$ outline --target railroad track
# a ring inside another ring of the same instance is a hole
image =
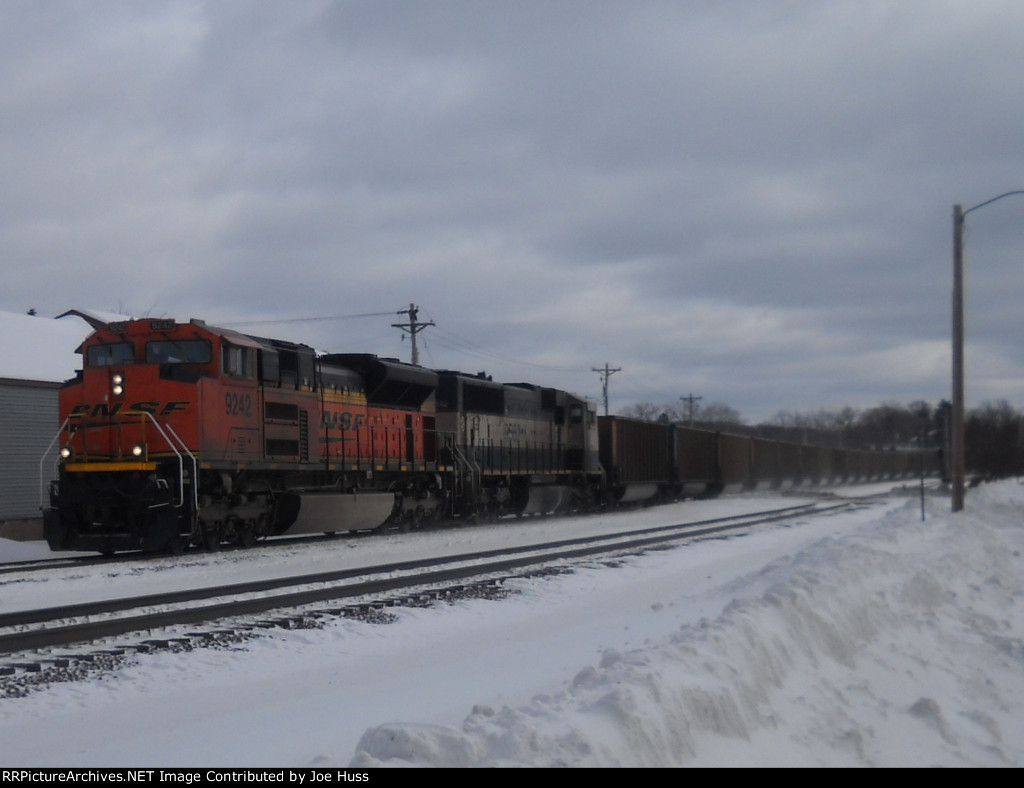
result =
[[[212,641],[269,626],[313,626],[318,618],[337,616],[373,618],[389,606],[427,604],[464,595],[498,595],[504,579],[563,568],[573,561],[638,552],[682,541],[712,537],[761,525],[845,511],[866,504],[849,501],[835,504],[812,503],[747,514],[599,536],[580,537],[518,547],[288,577],[65,606],[0,614],[0,678],[23,672],[39,673],[51,667],[67,668],[74,659],[94,662],[100,656]]]
[[[11,574],[25,574],[63,568],[84,567],[117,560],[116,558],[88,555],[69,558],[61,557],[12,562],[7,562],[0,564],[0,576]]]

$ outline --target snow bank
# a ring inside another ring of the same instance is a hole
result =
[[[460,727],[394,723],[367,729],[351,766],[809,766],[999,766],[1024,763],[1024,585],[1021,568],[1024,493],[1018,484],[1006,484],[975,492],[968,513],[948,514],[948,501],[938,500],[923,523],[915,501],[854,535],[826,539],[790,557],[774,561],[738,585],[735,599],[718,618],[690,623],[662,642],[629,652],[606,651],[600,664],[584,667],[569,687],[516,708],[475,707]]]

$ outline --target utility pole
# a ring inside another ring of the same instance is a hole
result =
[[[701,396],[694,396],[691,392],[688,396],[679,398],[688,405],[688,411],[689,413],[688,422],[692,427],[694,419],[695,404],[704,398]]]
[[[954,207],[953,224],[953,250],[954,254],[953,289],[952,403],[951,416],[952,427],[951,438],[951,482],[952,512],[963,511],[965,499],[965,474],[964,379],[964,306],[963,283],[963,247],[964,213],[961,205],[957,203]]]
[[[965,219],[968,214],[1009,196],[1024,195],[1024,190],[1015,190],[1002,194],[965,210],[960,204],[954,205],[953,218],[953,290],[952,370],[953,374],[951,420],[951,474],[952,512],[962,511],[965,505],[966,461],[964,414],[965,407],[964,376],[964,265],[963,254]]]
[[[609,412],[608,382],[611,375],[621,370],[621,368],[611,368],[607,362],[603,368],[592,368],[592,371],[600,374],[602,378],[603,388],[604,416],[608,416]]]
[[[409,323],[392,323],[392,327],[398,328],[410,335],[412,348],[412,358],[411,363],[416,366],[419,366],[419,356],[417,344],[417,337],[418,333],[426,328],[436,325],[433,321],[424,323],[418,322],[418,309],[414,304],[410,304],[409,309],[397,311],[397,314],[409,316]]]

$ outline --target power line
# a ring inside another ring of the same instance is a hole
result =
[[[230,327],[283,324],[344,320],[391,315],[396,314],[395,310],[386,312],[366,313],[347,315],[284,319],[272,320],[220,323],[225,327]]]
[[[438,326],[432,334],[432,342],[450,350],[479,358],[484,361],[508,363],[527,367],[557,371],[583,371],[581,367],[565,367],[541,364],[526,361],[494,352],[478,345]]]
[[[420,323],[413,315],[407,324],[391,324],[410,333],[413,340],[414,356],[418,357],[418,347],[416,337],[422,329],[429,325],[435,327],[434,343],[455,352],[473,356],[485,361],[507,363],[531,368],[558,371],[583,371],[583,367],[570,367],[549,365],[530,362],[493,352],[437,326],[427,310],[424,310],[431,319],[426,323]],[[397,314],[410,314],[410,310],[420,310],[414,304],[408,308],[393,311],[299,318],[287,318],[272,320],[227,322],[217,323],[226,328],[335,321],[385,316]]]
[[[451,333],[438,329],[444,336],[440,338],[436,333],[432,335],[432,342],[449,350],[478,358],[484,361],[495,363],[499,362],[538,369],[557,371],[582,371],[580,367],[564,367],[534,363],[486,350]]]

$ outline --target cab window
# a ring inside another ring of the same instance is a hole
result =
[[[134,363],[134,346],[130,343],[116,343],[90,346],[87,350],[87,360],[88,366],[93,367],[115,366],[126,365]]]
[[[146,343],[146,362],[152,364],[202,364],[211,362],[212,354],[210,343],[205,340],[182,340],[178,341],[163,340]]]
[[[222,346],[222,367],[224,374],[229,376],[249,379],[253,378],[253,353],[251,349],[235,345],[225,342]]]

